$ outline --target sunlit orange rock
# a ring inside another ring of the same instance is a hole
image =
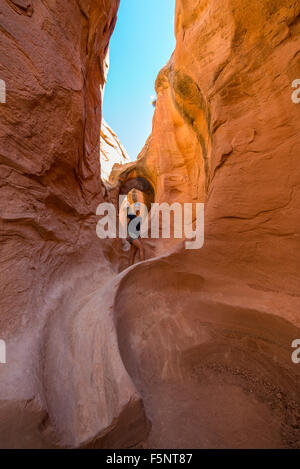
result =
[[[274,1],[267,4],[256,1],[248,8],[244,8],[240,0],[231,0],[226,6],[214,0],[199,2],[177,0],[175,30],[177,40],[175,52],[156,80],[157,100],[152,133],[138,159],[133,176],[146,177],[155,189],[155,202],[205,202],[206,248],[198,253],[202,258],[211,246],[216,245],[216,263],[230,261],[230,272],[243,276],[244,280],[256,286],[295,295],[299,289],[299,275],[300,255],[298,247],[300,226],[298,182],[300,169],[299,158],[298,106],[292,102],[292,83],[299,75],[299,7],[291,0]]]
[[[299,386],[300,368],[291,361],[293,339],[300,336],[299,294],[300,272],[299,236],[300,232],[300,163],[299,106],[292,101],[292,84],[300,75],[300,5],[291,0],[263,2],[256,0],[246,6],[242,0],[218,1],[177,0],[175,26],[177,45],[169,62],[161,71],[156,82],[157,100],[152,133],[135,166],[121,171],[119,185],[123,187],[136,177],[146,178],[153,187],[156,202],[205,202],[205,245],[200,251],[188,251],[179,243],[172,254],[168,254],[168,243],[160,243],[158,252],[164,255],[124,273],[114,301],[118,322],[120,350],[131,377],[143,394],[147,414],[153,421],[148,447],[200,448],[299,447]]]

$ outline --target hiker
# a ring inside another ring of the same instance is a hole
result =
[[[141,228],[142,218],[138,209],[135,214],[133,213],[127,213],[128,231],[128,236],[127,240],[128,240],[131,246],[130,257],[130,265],[133,265],[136,252],[139,252],[140,261],[144,261],[145,259],[144,249],[140,238],[140,234]]]

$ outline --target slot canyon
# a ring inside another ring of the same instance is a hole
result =
[[[120,0],[0,0],[0,78],[6,82],[6,103],[0,103],[0,203],[1,253],[0,338],[6,342],[7,363],[0,365],[0,448],[300,448],[300,365],[292,362],[292,342],[300,337],[300,165],[299,105],[292,101],[293,81],[300,78],[300,0],[176,0],[175,25],[176,47],[167,64],[159,72],[155,85],[157,97],[151,134],[136,161],[130,161],[117,136],[102,119],[102,95],[107,76],[106,58],[117,17]],[[118,205],[119,195],[140,198],[146,203],[202,203],[205,208],[205,243],[200,250],[185,250],[184,239],[143,239],[146,261],[129,264],[129,253],[122,248],[122,240],[97,238],[97,207],[104,202]]]

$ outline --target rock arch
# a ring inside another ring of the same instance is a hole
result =
[[[144,196],[144,202],[150,210],[151,205],[154,201],[155,197],[155,193],[154,189],[152,185],[146,178],[142,177],[134,177],[136,178],[131,178],[124,181],[121,185],[119,191],[119,195],[126,195],[134,189],[143,192]]]
[[[127,195],[134,189],[143,193],[144,195],[144,202],[149,210],[155,199],[155,187],[153,183],[147,175],[142,171],[143,167],[141,166],[137,166],[139,160],[136,162],[130,163],[126,165],[115,165],[110,176],[110,184],[109,191],[114,191],[118,199],[118,195]]]

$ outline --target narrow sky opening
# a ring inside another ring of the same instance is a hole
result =
[[[159,71],[168,61],[175,47],[174,26],[175,0],[121,0],[116,27],[110,43],[110,65],[104,97],[103,110],[103,117],[116,133],[132,160],[136,159],[151,132],[154,109],[150,101],[155,92],[154,84]]]

